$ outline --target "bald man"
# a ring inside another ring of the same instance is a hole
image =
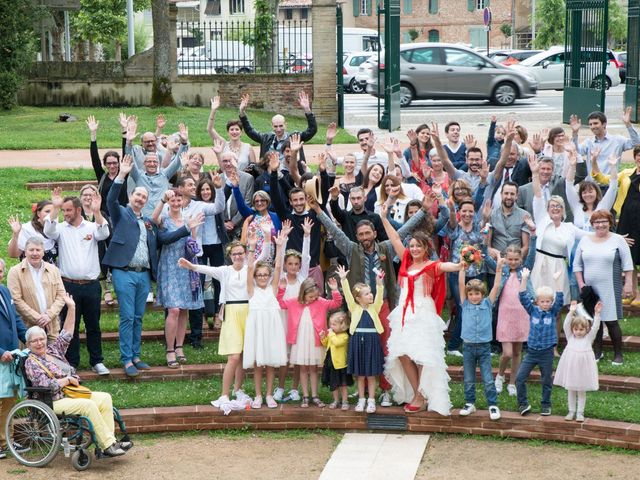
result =
[[[260,158],[270,151],[276,151],[280,154],[281,170],[288,173],[288,166],[284,158],[284,149],[290,134],[286,132],[286,125],[285,116],[278,114],[272,117],[272,132],[266,133],[261,133],[254,129],[246,115],[246,109],[249,103],[250,99],[248,94],[242,94],[239,110],[239,116],[247,136],[260,144]],[[300,139],[303,143],[309,141],[317,133],[317,125],[315,117],[311,111],[309,98],[305,92],[301,91],[298,96],[298,100],[299,104],[304,111],[308,125],[307,129],[301,132],[291,132],[300,134]],[[298,160],[304,162],[305,159],[303,149],[299,149]]]

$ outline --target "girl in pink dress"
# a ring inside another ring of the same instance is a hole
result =
[[[592,344],[600,324],[600,314],[604,305],[600,302],[595,305],[593,322],[590,321],[590,317],[582,305],[578,306],[575,301],[570,304],[569,312],[565,319],[563,327],[567,342],[567,346],[564,350],[558,364],[555,374],[553,383],[563,387],[567,390],[568,398],[568,413],[564,420],[570,421],[574,419],[579,422],[583,422],[587,391],[597,391],[599,387],[597,362],[592,348]]]
[[[511,245],[506,248],[505,253],[506,264],[503,268],[502,282],[501,289],[498,294],[498,316],[496,334],[496,338],[502,345],[502,353],[499,364],[499,370],[495,380],[495,385],[498,395],[502,392],[505,380],[507,366],[511,363],[510,375],[507,390],[510,396],[516,396],[515,377],[518,371],[521,359],[523,342],[527,340],[529,332],[529,315],[520,303],[519,298],[522,264],[522,253],[521,248],[515,245]],[[530,282],[527,287],[531,290]],[[488,260],[489,264],[492,259]]]

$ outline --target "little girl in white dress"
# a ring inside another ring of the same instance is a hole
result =
[[[603,306],[601,302],[597,303],[594,309],[593,325],[591,324],[590,317],[582,305],[578,306],[574,300],[571,305],[563,326],[567,344],[558,363],[554,378],[554,384],[567,388],[568,398],[568,413],[564,420],[570,421],[574,419],[579,422],[583,422],[587,391],[597,391],[599,387],[597,362],[592,348],[592,344],[600,324],[600,313]]]

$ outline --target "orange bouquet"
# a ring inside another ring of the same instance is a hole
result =
[[[460,256],[463,261],[469,265],[475,264],[480,265],[482,262],[482,255],[481,251],[472,245],[463,245],[460,251]]]

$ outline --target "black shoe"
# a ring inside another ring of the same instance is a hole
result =
[[[192,342],[191,344],[192,348],[197,349],[204,349],[203,343],[199,341],[197,342]]]
[[[126,452],[132,448],[133,444],[131,441],[119,441],[121,442],[116,442],[119,447],[120,448]]]
[[[6,459],[7,457],[7,452],[4,450],[0,450],[0,459]]]
[[[542,408],[541,406],[541,410],[540,414],[543,416],[550,416],[551,414],[551,407],[547,406],[543,406]]]
[[[24,453],[30,450],[30,448],[28,447],[26,447],[15,441],[13,443],[13,447],[16,452],[19,453]]]
[[[127,452],[121,448],[117,442],[116,442],[102,452],[107,456],[110,457],[115,457],[124,455]]]
[[[527,415],[531,410],[531,406],[530,404],[526,404],[524,405],[520,405],[518,409],[521,416]]]

